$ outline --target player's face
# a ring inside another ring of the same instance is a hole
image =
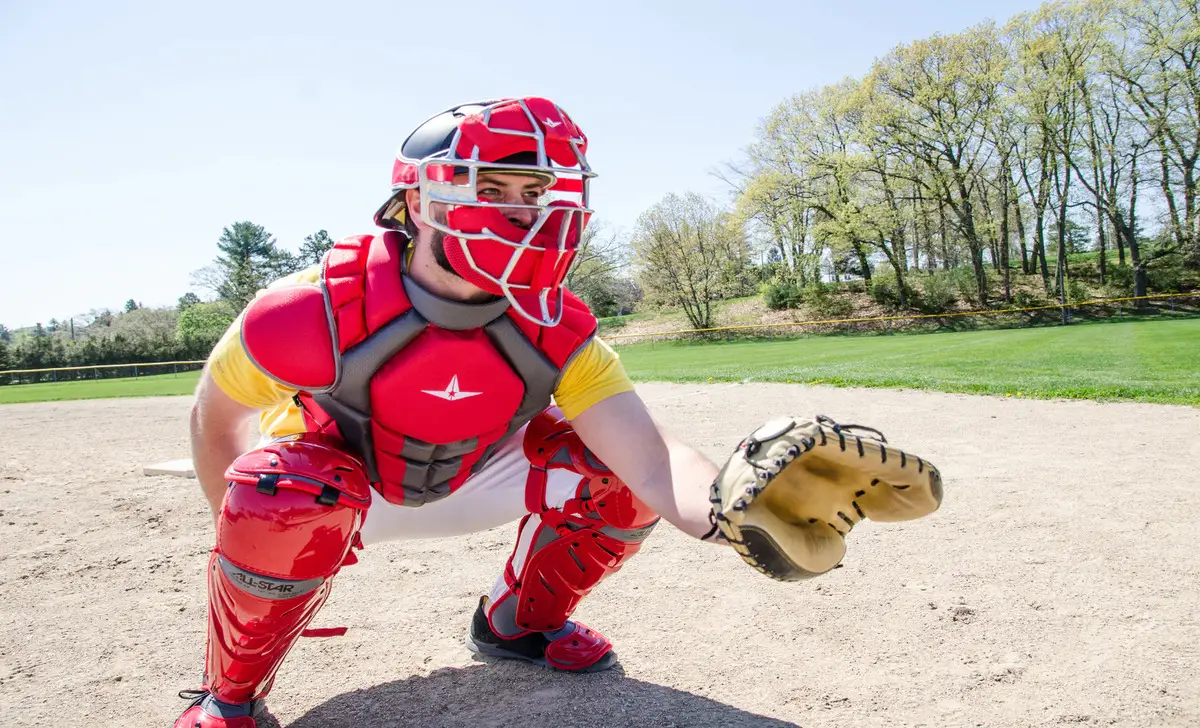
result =
[[[545,182],[540,178],[526,175],[489,172],[480,172],[477,177],[476,192],[480,201],[496,205],[513,204],[536,204],[545,192]],[[529,229],[537,217],[538,211],[534,209],[513,207],[509,208],[501,207],[501,211],[510,222],[524,229]]]
[[[537,204],[546,190],[546,182],[541,178],[528,175],[491,172],[479,172],[477,176],[476,192],[479,200],[500,206],[500,210],[511,223],[523,229],[529,229],[537,218],[539,211],[532,208],[502,207],[506,204]],[[431,242],[435,259],[444,270],[457,275],[446,256],[444,245],[445,234],[435,229],[431,231]],[[436,221],[444,223],[446,219],[446,208],[441,205],[432,205],[431,213]],[[455,181],[464,185],[468,180],[467,175],[460,175]]]

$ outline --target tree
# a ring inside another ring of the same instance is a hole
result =
[[[126,301],[122,310],[126,313],[131,312],[139,308],[139,304],[135,300],[131,298]]]
[[[300,269],[299,260],[287,251],[279,249],[274,239],[262,226],[243,220],[223,229],[217,245],[220,254],[212,265],[198,271],[194,277],[198,284],[208,289],[240,311],[254,297],[255,293],[277,278]]]
[[[565,279],[566,287],[586,302],[596,315],[601,317],[614,315],[622,309],[620,292],[621,271],[628,267],[630,254],[628,247],[619,236],[599,223],[592,221],[586,228],[576,254],[576,258]]]
[[[731,222],[730,215],[696,193],[689,192],[681,196],[671,193],[640,216],[633,242],[638,268],[638,278],[648,297],[658,302],[681,307],[693,327],[702,329],[711,327],[714,302],[724,296],[726,262],[745,254],[746,240],[740,228]]]
[[[179,339],[184,345],[188,355],[206,357],[217,341],[237,316],[237,312],[229,302],[223,301],[209,302],[201,302],[188,307],[179,314],[176,332]]]
[[[12,334],[10,330],[4,325],[0,323],[0,341],[1,341],[7,344],[12,344]]]
[[[181,296],[178,300],[177,309],[181,312],[201,302],[201,300],[197,294],[189,291]]]
[[[915,180],[950,211],[957,230],[968,247],[981,303],[988,302],[987,282],[983,258],[984,242],[979,229],[976,207],[981,203],[979,186],[994,149],[987,142],[988,121],[996,105],[1007,57],[995,27],[985,23],[953,36],[938,36],[898,48],[876,63],[866,81],[873,101],[867,107],[867,123],[885,151],[918,160],[928,172],[928,177]]]
[[[322,229],[313,234],[306,237],[301,245],[297,259],[300,267],[305,268],[319,264],[327,251],[332,248],[335,242],[328,234],[326,230]]]
[[[90,330],[94,328],[98,329],[101,328],[111,326],[114,319],[114,313],[108,309],[93,309],[85,316],[86,322],[86,327]]]
[[[1148,162],[1157,162],[1157,176],[1171,241],[1144,257],[1134,230],[1137,220],[1130,209],[1131,224],[1127,232],[1134,277],[1134,295],[1145,296],[1148,286],[1148,265],[1157,258],[1183,251],[1193,266],[1200,266],[1200,148],[1200,31],[1200,6],[1188,0],[1153,0],[1149,2],[1118,0],[1116,22],[1123,37],[1108,57],[1105,72],[1120,84],[1135,122],[1142,127],[1148,142]]]

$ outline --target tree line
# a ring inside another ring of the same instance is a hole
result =
[[[334,242],[324,229],[306,237],[296,253],[281,247],[264,227],[250,222],[238,222],[224,229],[217,243],[218,254],[212,264],[192,274],[194,285],[212,295],[207,301],[192,291],[184,293],[173,307],[149,308],[130,298],[121,311],[98,309],[62,320],[55,319],[15,332],[0,324],[0,370],[50,368],[196,360],[205,359],[221,335],[259,289],[275,279],[315,264]]]
[[[870,279],[882,272],[895,291],[898,308],[911,308],[912,278],[930,272],[969,268],[975,304],[987,305],[994,296],[1013,301],[1012,275],[1037,276],[1045,292],[1069,299],[1070,253],[1097,249],[1098,279],[1144,297],[1153,267],[1200,269],[1200,197],[1197,193],[1197,164],[1200,159],[1200,6],[1189,0],[1083,0],[1049,3],[999,26],[989,21],[953,35],[939,35],[898,47],[875,62],[867,75],[795,94],[778,105],[760,125],[743,159],[728,163],[720,175],[734,191],[729,206],[704,209],[695,196],[670,196],[641,218],[633,242],[648,297],[673,299],[697,326],[708,323],[703,310],[732,277],[718,268],[757,245],[762,259],[774,262],[776,285],[820,288],[830,262],[835,276]]]

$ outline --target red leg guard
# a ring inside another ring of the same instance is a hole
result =
[[[370,503],[369,484],[361,463],[325,439],[306,435],[280,441],[238,457],[227,472],[230,483],[218,522],[216,547],[208,565],[209,620],[206,688],[221,701],[238,704],[265,696],[285,655],[328,597],[330,581],[342,564],[353,560],[351,549]]]
[[[533,419],[526,431],[524,446],[531,465],[526,494],[530,514],[521,521],[517,545],[505,568],[507,590],[488,605],[488,623],[497,634],[509,640],[531,632],[560,631],[584,596],[637,552],[659,517],[592,455],[556,409],[550,409]],[[547,471],[560,468],[580,475],[575,492],[559,510],[546,504]],[[607,651],[607,641],[597,634],[595,644],[583,645],[593,652],[601,642]],[[545,657],[553,658],[549,647]]]

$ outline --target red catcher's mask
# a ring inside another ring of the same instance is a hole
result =
[[[562,283],[572,263],[592,210],[588,208],[589,182],[594,175],[586,161],[587,140],[582,131],[561,108],[545,98],[529,97],[488,103],[459,118],[443,149],[420,160],[397,160],[401,176],[410,178],[414,165],[425,223],[445,234],[445,252],[454,271],[480,289],[506,297],[519,314],[544,326],[556,325],[562,316]],[[549,183],[545,195],[531,204],[482,200],[477,193],[478,176],[487,172],[533,176]],[[529,229],[513,223],[506,212],[523,208],[535,211]],[[414,186],[408,179],[394,180],[393,188]],[[431,206],[444,208],[445,214],[431,214]]]

